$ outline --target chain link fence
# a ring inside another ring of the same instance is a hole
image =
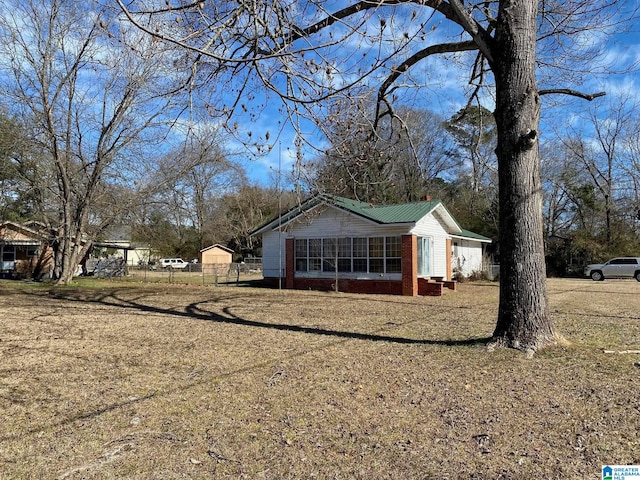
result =
[[[184,268],[179,269],[169,268],[158,268],[153,265],[127,266],[127,276],[143,282],[156,283],[171,283],[213,285],[231,285],[249,281],[262,280],[262,264],[256,262],[246,263],[242,262],[227,264],[212,264],[190,263]]]

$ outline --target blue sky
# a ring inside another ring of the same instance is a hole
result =
[[[267,186],[274,185],[279,170],[285,183],[296,159],[296,130],[290,126],[282,112],[282,105],[274,95],[266,97],[261,92],[254,92],[257,98],[244,114],[240,108],[231,121],[239,125],[239,132],[246,138],[246,132],[251,131],[255,140],[269,132],[269,143],[272,147],[266,155],[255,155],[243,148],[239,142],[230,141],[227,148],[245,168],[250,179],[255,182]],[[467,61],[462,57],[450,55],[446,58],[434,57],[412,68],[408,77],[412,83],[399,91],[399,102],[432,110],[447,119],[466,103],[466,95],[469,91]],[[561,84],[555,86],[574,88],[587,92],[607,91],[606,102],[610,103],[617,97],[635,95],[639,90],[637,69],[627,71],[628,67],[640,62],[640,28],[638,24],[632,24],[629,32],[622,33],[614,32],[608,39],[598,35],[584,35],[582,39],[585,43],[601,42],[605,49],[604,63],[609,63],[608,70],[620,70],[616,73],[584,74],[579,85]],[[587,101],[573,98],[545,97],[543,99],[543,124],[541,130],[543,141],[557,128],[580,122],[580,113],[591,106]],[[367,61],[366,47],[374,50],[381,45],[363,44],[362,39],[348,37],[331,53],[344,58],[345,67],[354,68],[358,60],[363,64]],[[460,40],[460,28],[451,23],[436,16],[428,21],[427,43],[438,43],[442,41]],[[387,24],[413,35],[417,30],[407,14],[410,10],[397,9],[398,14],[387,20]],[[312,123],[306,123],[301,126],[302,135],[316,148],[326,148],[326,142]],[[390,10],[373,13],[369,28],[380,28],[378,20]],[[305,160],[311,160],[318,153],[307,145],[303,150]],[[640,0],[627,0],[622,4],[629,10],[640,5]],[[373,76],[368,80],[371,87],[376,88],[384,75]],[[384,40],[389,40],[393,37],[389,26],[380,37]],[[491,94],[486,92],[484,104],[488,108],[492,108]],[[224,87],[213,87],[217,94],[225,95]],[[341,0],[324,3],[339,6],[345,3]],[[348,82],[348,75],[336,76],[339,81]],[[426,14],[431,10],[424,8],[419,11]],[[605,100],[599,99],[595,101],[604,104]],[[219,121],[213,117],[207,121]]]
[[[584,73],[579,85],[560,84],[556,87],[574,88],[587,93],[606,91],[607,96],[592,102],[571,97],[543,96],[543,110],[541,130],[543,141],[549,139],[553,131],[568,125],[573,119],[578,123],[581,112],[592,107],[594,102],[612,102],[617,97],[633,95],[640,89],[637,65],[640,61],[640,28],[637,22],[629,26],[631,31],[623,33],[614,32],[610,37],[597,36],[589,37],[588,42],[601,43],[605,52],[602,63],[609,65],[597,74]],[[424,87],[419,90],[407,88],[399,100],[427,108],[445,117],[449,117],[465,104],[469,88],[467,80],[468,70],[450,60],[439,58],[433,58],[410,71],[414,81],[423,83]],[[296,156],[295,138],[297,134],[293,128],[286,127],[277,138],[271,136],[272,149],[268,154],[254,157],[247,154],[243,163],[251,180],[264,185],[273,185],[279,168],[284,175],[291,173]],[[256,132],[270,131],[273,135],[279,124],[285,121],[278,111],[278,103],[273,98],[271,103],[254,122],[246,124]],[[310,123],[304,128],[306,137],[311,139],[314,146],[324,146],[324,141]],[[455,36],[458,28],[443,21],[437,24],[443,37]],[[306,160],[310,160],[316,153],[308,146],[304,151]],[[624,6],[630,10],[639,2],[626,1]],[[485,106],[492,109],[492,99],[486,96]]]

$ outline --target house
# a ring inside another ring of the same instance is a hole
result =
[[[91,254],[92,259],[96,254],[96,249],[102,249],[108,252],[113,252],[112,256],[123,259],[126,266],[134,266],[147,265],[151,257],[151,249],[148,244],[136,243],[126,240],[107,240],[103,241],[98,241],[94,242]]]
[[[93,244],[90,256],[91,263],[97,263],[98,259],[106,256],[110,257],[123,259],[126,266],[129,267],[139,266],[148,264],[152,256],[151,248],[149,244],[131,241],[132,233],[131,226],[121,225],[109,227],[107,232],[103,233],[100,240],[96,240]]]
[[[41,277],[50,273],[53,263],[53,254],[51,248],[47,246],[46,240],[40,231],[12,222],[5,222],[0,224],[0,275],[11,278],[16,277],[26,278],[32,276]]]
[[[336,196],[319,195],[311,198],[255,230],[252,235],[262,235],[263,275],[268,282],[281,284],[287,288],[302,289],[339,290],[345,292],[384,293],[404,295],[441,294],[443,285],[454,288],[454,270],[465,276],[481,268],[484,249],[492,240],[463,229],[440,201],[434,200],[396,205],[377,206]]]

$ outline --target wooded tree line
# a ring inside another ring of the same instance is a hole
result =
[[[497,258],[499,220],[495,151],[496,136],[493,115],[485,107],[471,106],[446,119],[426,110],[402,108],[393,121],[373,132],[371,103],[352,108],[337,108],[327,117],[329,149],[304,165],[301,178],[303,195],[317,192],[334,194],[377,204],[416,202],[427,196],[441,199],[463,227],[494,239],[493,252]],[[545,231],[549,274],[556,275],[579,274],[585,262],[620,255],[637,255],[640,242],[640,123],[634,114],[635,106],[623,101],[607,110],[591,109],[579,120],[580,130],[570,128],[542,147]],[[237,154],[225,150],[226,137],[222,129],[205,128],[193,133],[175,149],[155,158],[158,170],[153,179],[159,186],[114,217],[108,226],[125,225],[131,227],[132,240],[150,244],[159,255],[197,258],[200,249],[217,242],[230,247],[240,255],[260,255],[260,242],[248,233],[277,214],[279,207],[288,208],[301,199],[290,187],[279,193],[275,185],[267,186],[250,183],[243,168],[233,159]],[[6,113],[0,117],[0,206],[3,220],[35,220],[53,223],[37,193],[54,189],[52,175],[33,176],[49,167],[48,163],[32,153],[35,149],[29,134],[33,126],[23,125]],[[113,198],[135,198],[137,193],[106,178],[102,187]],[[183,162],[179,175],[175,173],[175,163]],[[99,214],[99,205],[93,205],[94,216]]]
[[[54,277],[58,283],[70,283],[79,263],[89,254],[95,241],[108,239],[114,227],[129,226],[133,240],[150,242],[159,254],[196,257],[199,249],[213,241],[231,245],[242,251],[253,248],[245,233],[263,214],[272,214],[277,203],[271,190],[251,186],[235,161],[222,128],[206,114],[206,109],[192,107],[190,93],[191,72],[178,68],[181,55],[122,21],[120,11],[107,4],[53,0],[45,2],[9,2],[0,14],[0,220],[38,221],[54,253]],[[235,195],[240,194],[246,201],[238,202]]]
[[[406,108],[397,112],[397,118],[372,132],[373,108],[361,105],[357,108],[349,108],[339,107],[329,117],[331,148],[309,165],[308,180],[316,189],[376,204],[397,203],[416,201],[427,195],[442,200],[463,227],[492,238],[497,259],[499,220],[495,122],[490,111],[478,106],[467,107],[446,120],[430,112]],[[640,255],[640,121],[635,114],[638,107],[627,100],[611,101],[606,106],[588,109],[541,146],[541,163],[544,197],[544,224],[548,273],[552,275],[579,275],[585,263],[615,256]]]
[[[149,244],[158,256],[181,256],[187,259],[198,258],[199,249],[217,243],[228,246],[240,255],[259,254],[259,246],[249,232],[277,214],[279,205],[290,206],[295,200],[293,193],[286,192],[279,197],[276,187],[252,184],[247,178],[246,173],[224,149],[225,141],[219,132],[209,130],[206,135],[180,143],[175,149],[154,158],[151,150],[146,153],[145,165],[154,167],[152,178],[142,179],[149,188],[142,192],[129,185],[121,185],[110,176],[104,175],[98,184],[105,203],[96,202],[87,206],[89,221],[84,225],[85,239],[92,241],[115,239],[110,236],[123,230],[129,234],[132,241]],[[52,229],[51,241],[56,240],[59,217],[55,206],[56,198],[51,192],[57,188],[56,172],[46,172],[51,166],[50,160],[33,154],[38,149],[29,133],[33,126],[21,125],[16,119],[0,114],[0,220],[18,222],[35,221]],[[76,182],[86,181],[77,177]]]

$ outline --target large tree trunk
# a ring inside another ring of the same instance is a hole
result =
[[[526,351],[533,351],[556,340],[548,308],[546,292],[546,273],[543,234],[542,199],[538,137],[540,102],[535,75],[535,61],[537,0],[501,1],[494,47],[493,69],[496,83],[496,109],[495,114],[498,136],[497,154],[499,167],[500,261],[500,306],[494,337],[496,345],[510,347]]]

